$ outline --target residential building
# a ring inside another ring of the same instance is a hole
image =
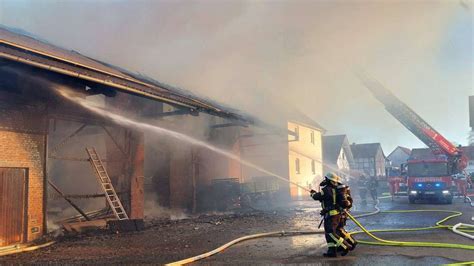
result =
[[[347,180],[350,175],[351,166],[354,162],[354,160],[350,146],[349,142],[346,135],[335,135],[331,136],[323,136],[322,141],[323,143],[324,173],[330,172],[334,172],[340,176]]]
[[[261,167],[304,187],[309,187],[321,181],[323,176],[322,135],[324,130],[319,124],[308,118],[303,114],[294,115],[286,123],[284,130],[285,134],[269,132],[268,129],[258,128],[242,129],[243,133],[240,138],[240,154],[243,159]],[[300,198],[308,193],[304,190],[283,180],[279,180],[281,193],[283,195],[291,196],[291,198]],[[246,166],[242,166],[242,182],[247,182],[256,177],[263,176],[268,176],[269,174],[254,168]]]
[[[354,163],[352,167],[352,170],[364,175],[368,176],[385,177],[386,173],[385,172],[386,158],[380,143],[370,143],[366,144],[352,144],[351,149],[354,159]]]
[[[409,157],[411,153],[411,149],[400,146],[397,146],[387,157],[389,163],[391,167],[400,167],[401,164],[406,163],[406,162]]]
[[[305,187],[310,187],[311,185],[318,184],[323,178],[323,165],[322,142],[322,134],[324,130],[320,125],[309,119],[307,119],[300,123],[301,120],[292,120],[288,122],[288,130],[294,132],[294,135],[289,135],[288,139],[289,153],[288,157],[289,167],[289,180],[294,183],[298,184]],[[300,197],[308,192],[290,183],[290,193],[293,198]]]

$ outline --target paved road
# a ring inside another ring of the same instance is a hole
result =
[[[348,256],[335,259],[327,259],[320,255],[326,250],[323,236],[315,235],[313,236],[301,236],[259,239],[241,243],[220,254],[200,262],[200,264],[242,264],[297,263],[321,265],[434,265],[464,261],[474,261],[474,252],[465,250],[449,249],[370,246],[368,245],[359,245],[357,249]],[[409,228],[429,226],[448,215],[445,213],[408,213],[404,214],[379,214],[359,220],[369,229]],[[395,233],[379,233],[378,236],[386,239],[406,241],[417,241],[459,243],[474,245],[473,241],[446,230],[429,230],[429,231]],[[465,214],[461,217],[450,220],[450,225],[459,222],[472,223],[471,218],[474,213],[474,208],[457,200],[453,205],[442,205],[424,204],[410,205],[406,203],[406,198],[400,198],[392,202],[388,199],[379,204],[383,210],[418,209],[431,209],[458,210]],[[354,225],[350,224],[349,228],[354,229]],[[360,239],[369,239],[361,235]],[[306,227],[305,223],[300,225],[302,227]],[[364,210],[359,206],[358,210]],[[370,205],[366,209],[370,209]]]

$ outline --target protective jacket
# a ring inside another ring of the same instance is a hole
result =
[[[331,216],[335,215],[340,213],[340,208],[338,204],[337,203],[337,187],[330,185],[329,185],[322,187],[321,192],[316,192],[311,194],[311,197],[315,200],[320,201],[324,213],[328,213]]]
[[[311,197],[315,200],[320,201],[323,209],[321,213],[324,217],[324,224],[325,236],[329,250],[328,253],[335,254],[336,250],[342,249],[344,253],[342,254],[347,254],[348,250],[352,250],[354,247],[351,242],[355,242],[344,229],[345,221],[345,215],[344,210],[352,207],[352,198],[350,195],[350,190],[348,186],[344,185],[340,185],[336,186],[332,184],[328,184],[322,188],[320,192],[311,193]]]

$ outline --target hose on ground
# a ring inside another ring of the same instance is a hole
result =
[[[9,250],[1,251],[0,253],[0,257],[3,256],[10,255],[23,252],[32,251],[42,248],[50,246],[54,244],[55,242],[56,241],[51,241],[46,243],[38,245],[23,247],[21,247]]]
[[[191,263],[211,256],[221,252],[233,245],[237,244],[237,243],[253,239],[265,237],[273,237],[294,236],[299,235],[320,234],[324,234],[324,231],[278,231],[274,232],[255,234],[246,236],[238,238],[227,243],[215,249],[200,255],[182,260],[166,264],[167,265],[182,265]]]
[[[402,213],[425,212],[445,212],[456,213],[453,215],[451,215],[437,222],[435,226],[416,228],[388,229],[368,230],[353,216],[348,212],[346,212],[347,216],[363,231],[351,232],[351,236],[352,235],[358,234],[363,232],[379,242],[372,242],[368,241],[358,240],[359,243],[371,245],[396,246],[411,247],[422,247],[445,248],[452,248],[459,249],[474,250],[474,245],[470,245],[449,243],[427,242],[411,242],[386,240],[378,237],[373,234],[373,232],[394,232],[411,231],[428,230],[442,228],[449,228],[453,226],[441,225],[441,223],[446,221],[450,219],[463,214],[460,212],[441,210],[407,210],[405,211],[387,211],[382,213]]]
[[[386,229],[368,230],[355,218],[364,217],[381,213],[377,202],[375,206],[376,211],[354,216],[347,212],[348,216],[362,231],[353,232],[350,234],[356,234],[365,233],[379,242],[376,242],[358,240],[358,243],[370,245],[392,246],[413,247],[453,248],[455,249],[474,250],[474,245],[457,244],[453,243],[421,242],[410,242],[386,240],[376,236],[371,232],[391,232],[408,231],[429,230],[446,228],[451,230],[454,226],[441,224],[452,218],[462,215],[462,212],[442,210],[403,210],[383,211],[382,213],[403,213],[426,212],[439,212],[454,213],[436,222],[435,226],[416,228]],[[239,238],[225,244],[209,252],[196,256],[182,260],[166,264],[167,265],[182,265],[198,261],[216,254],[219,253],[237,243],[252,239],[264,237],[289,236],[297,235],[304,232],[292,231],[291,234],[281,234],[281,232],[274,232],[250,235]],[[322,234],[322,231],[305,231],[304,234]],[[468,232],[472,230],[466,230],[464,226],[460,231],[464,232]],[[468,265],[474,262],[461,262]]]

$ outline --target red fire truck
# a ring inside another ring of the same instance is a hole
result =
[[[362,82],[385,107],[386,110],[400,122],[411,132],[424,143],[428,146],[429,150],[430,156],[421,156],[417,157],[413,152],[407,162],[407,179],[409,202],[412,203],[419,199],[434,199],[443,200],[447,203],[452,203],[453,193],[457,193],[466,196],[465,191],[462,187],[467,187],[467,180],[457,179],[455,177],[463,173],[468,161],[467,157],[463,155],[462,150],[454,145],[441,135],[409,107],[394,95],[379,82],[364,75],[360,75]]]
[[[407,162],[408,168],[407,177],[408,175],[409,198],[409,202],[414,203],[416,199],[441,200],[447,203],[452,203],[453,195],[456,189],[454,185],[453,175],[455,171],[449,161],[447,156],[434,154],[428,149],[413,149],[410,157]]]

